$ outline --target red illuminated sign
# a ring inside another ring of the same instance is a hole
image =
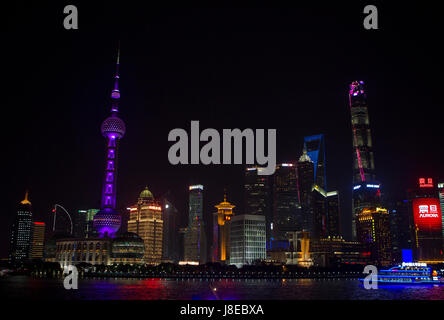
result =
[[[419,178],[419,186],[422,187],[433,187],[433,179],[431,178]],[[426,181],[427,179],[427,183]]]
[[[441,216],[440,204],[438,199],[434,198],[419,198],[413,200],[413,205],[414,221],[420,230],[441,230],[442,225]]]

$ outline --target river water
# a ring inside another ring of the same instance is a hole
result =
[[[9,276],[0,279],[0,297],[12,299],[53,300],[160,300],[273,300],[387,300],[391,299],[428,300],[444,300],[444,286],[430,285],[421,286],[407,285],[379,285],[378,289],[366,290],[357,279],[285,279],[281,280],[259,279],[223,279],[219,280],[187,279],[79,279],[77,290],[65,290],[61,279],[39,279],[22,276]]]

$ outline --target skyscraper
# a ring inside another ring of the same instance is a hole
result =
[[[308,155],[304,147],[303,152],[300,158],[297,165],[298,180],[299,202],[301,206],[302,212],[302,230],[310,232],[310,236],[312,236],[313,228],[313,197],[312,190],[314,182],[314,164]]]
[[[224,263],[228,263],[230,258],[230,226],[231,220],[233,216],[233,209],[235,206],[228,202],[224,194],[224,201],[214,207],[218,208],[217,209],[217,214],[214,215],[218,218],[213,220],[213,224],[217,219],[217,230],[212,232],[217,232],[218,236],[217,238],[218,244],[219,260]],[[265,220],[265,216],[263,216],[264,222]],[[214,244],[213,247],[218,245]]]
[[[73,217],[74,222],[74,226],[73,231],[75,237],[79,238],[83,238],[86,236],[87,222],[87,210],[77,210],[77,214]]]
[[[327,199],[327,235],[331,237],[337,237],[341,236],[340,219],[340,210],[339,193],[336,189],[336,191],[331,191],[326,193]]]
[[[411,201],[410,214],[413,218],[412,220],[413,224],[412,228],[413,234],[413,252],[415,260],[428,263],[444,262],[443,246],[442,223],[442,214],[437,190],[434,185],[432,178],[419,178],[419,186],[409,191],[409,198]]]
[[[298,188],[298,183],[297,168],[295,163],[283,163],[276,166],[276,169],[274,174],[273,193],[273,233],[272,233],[274,240],[286,240],[285,232],[298,231],[303,230],[303,220],[301,207],[299,203]]]
[[[26,192],[25,199],[20,202],[18,210],[13,223],[10,241],[10,251],[9,258],[12,263],[23,262],[29,258],[30,251],[31,247],[32,233],[32,218],[31,203],[28,199],[28,192]]]
[[[380,185],[376,180],[374,159],[367,104],[367,98],[363,81],[355,81],[351,83],[349,93],[349,103],[351,115],[352,134],[353,142],[353,184],[352,207],[352,238],[356,239],[357,234],[356,229],[356,222],[357,216],[364,208],[369,207],[379,206],[380,202],[380,193],[379,189]]]
[[[163,260],[168,261],[179,261],[179,252],[178,248],[179,244],[178,238],[179,226],[178,228],[179,218],[179,213],[177,209],[169,199],[168,200],[168,195],[162,200],[163,212],[163,220],[164,224],[163,229],[163,247],[162,252]]]
[[[325,156],[325,140],[323,134],[319,134],[311,136],[304,137],[304,148],[306,151],[309,158],[313,161],[314,169],[314,181],[321,189],[327,190]]]
[[[262,215],[266,217],[267,242],[272,235],[271,232],[271,224],[273,220],[272,198],[271,185],[272,180],[271,176],[257,174],[263,169],[259,167],[247,167],[245,171],[245,182],[244,186],[245,206],[245,214]]]
[[[369,208],[365,208],[358,214],[357,221],[357,235],[358,241],[369,245],[371,250],[372,260],[376,263],[382,265],[388,265],[392,262],[391,251],[392,247],[391,247],[390,224],[388,210],[380,207],[371,207]]]
[[[44,244],[45,230],[45,223],[41,222],[33,222],[32,235],[31,249],[30,254],[30,259],[43,259]]]
[[[312,202],[313,218],[312,216],[313,221],[312,226],[313,226],[311,231],[310,238],[315,239],[325,238],[328,234],[327,233],[327,201],[326,203],[327,193],[322,189],[318,185],[314,184],[312,188]]]
[[[143,239],[145,245],[144,256],[145,263],[155,265],[161,263],[162,255],[163,229],[162,210],[161,203],[155,200],[152,194],[147,187],[140,193],[137,203],[130,207],[130,214],[128,222],[128,231],[136,234]]]
[[[203,185],[191,185],[189,188],[189,214],[188,225],[186,229],[184,229],[184,260],[202,263],[202,264],[207,262],[206,247],[206,240],[205,227],[203,219]]]
[[[409,213],[409,209],[410,205],[408,200],[401,200],[388,203],[390,224],[390,229],[392,249],[392,257],[395,262],[399,263],[403,261],[402,250],[412,250],[412,228],[414,225],[413,221],[413,217]]]
[[[106,139],[106,158],[105,173],[102,192],[101,209],[94,217],[93,224],[100,236],[105,236],[114,237],[121,225],[121,217],[120,213],[116,211],[116,192],[118,149],[119,142],[125,133],[125,123],[118,116],[119,108],[120,92],[118,87],[119,73],[119,65],[120,51],[117,58],[115,81],[111,96],[112,101],[111,108],[111,115],[102,122],[101,129],[102,134]]]
[[[261,215],[239,215],[231,218],[230,225],[230,263],[240,267],[246,264],[251,264],[258,260],[264,260],[266,257],[266,246],[265,223],[265,216]]]

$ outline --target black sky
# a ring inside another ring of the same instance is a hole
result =
[[[237,207],[237,214],[243,211],[243,166],[171,166],[168,161],[168,132],[176,127],[189,130],[190,120],[200,120],[200,128],[277,128],[278,162],[296,160],[300,155],[304,136],[321,133],[326,135],[327,178],[330,189],[338,188],[341,193],[342,226],[347,237],[350,233],[351,163],[352,159],[350,117],[347,101],[348,84],[354,80],[364,80],[366,84],[377,174],[383,185],[385,196],[393,198],[402,197],[406,189],[420,176],[443,178],[442,91],[443,53],[441,47],[443,28],[439,11],[433,4],[376,4],[379,10],[379,30],[365,30],[362,25],[364,3],[354,1],[341,4],[302,6],[273,6],[228,8],[218,3],[189,3],[190,7],[169,5],[164,7],[105,1],[94,4],[76,2],[53,4],[19,4],[5,9],[6,28],[2,28],[2,93],[3,145],[2,222],[0,226],[0,256],[6,256],[10,224],[26,188],[30,189],[35,219],[47,220],[54,202],[72,210],[99,207],[103,171],[104,141],[98,128],[109,112],[117,43],[121,42],[121,115],[128,128],[120,148],[118,199],[121,208],[133,204],[145,184],[158,198],[170,189],[182,214],[187,215],[187,186],[191,183],[204,183],[207,212],[223,198],[223,189],[227,188],[229,198]],[[79,30],[63,29],[63,6],[76,3],[79,11]]]

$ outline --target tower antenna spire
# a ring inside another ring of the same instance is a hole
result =
[[[120,56],[120,41],[119,39],[118,46],[117,54],[116,67],[116,71],[114,79],[115,79],[114,85],[114,89],[113,89],[111,94],[112,102],[112,112],[118,112],[118,106],[119,108],[118,102],[120,98],[120,92],[118,84],[119,76]]]

